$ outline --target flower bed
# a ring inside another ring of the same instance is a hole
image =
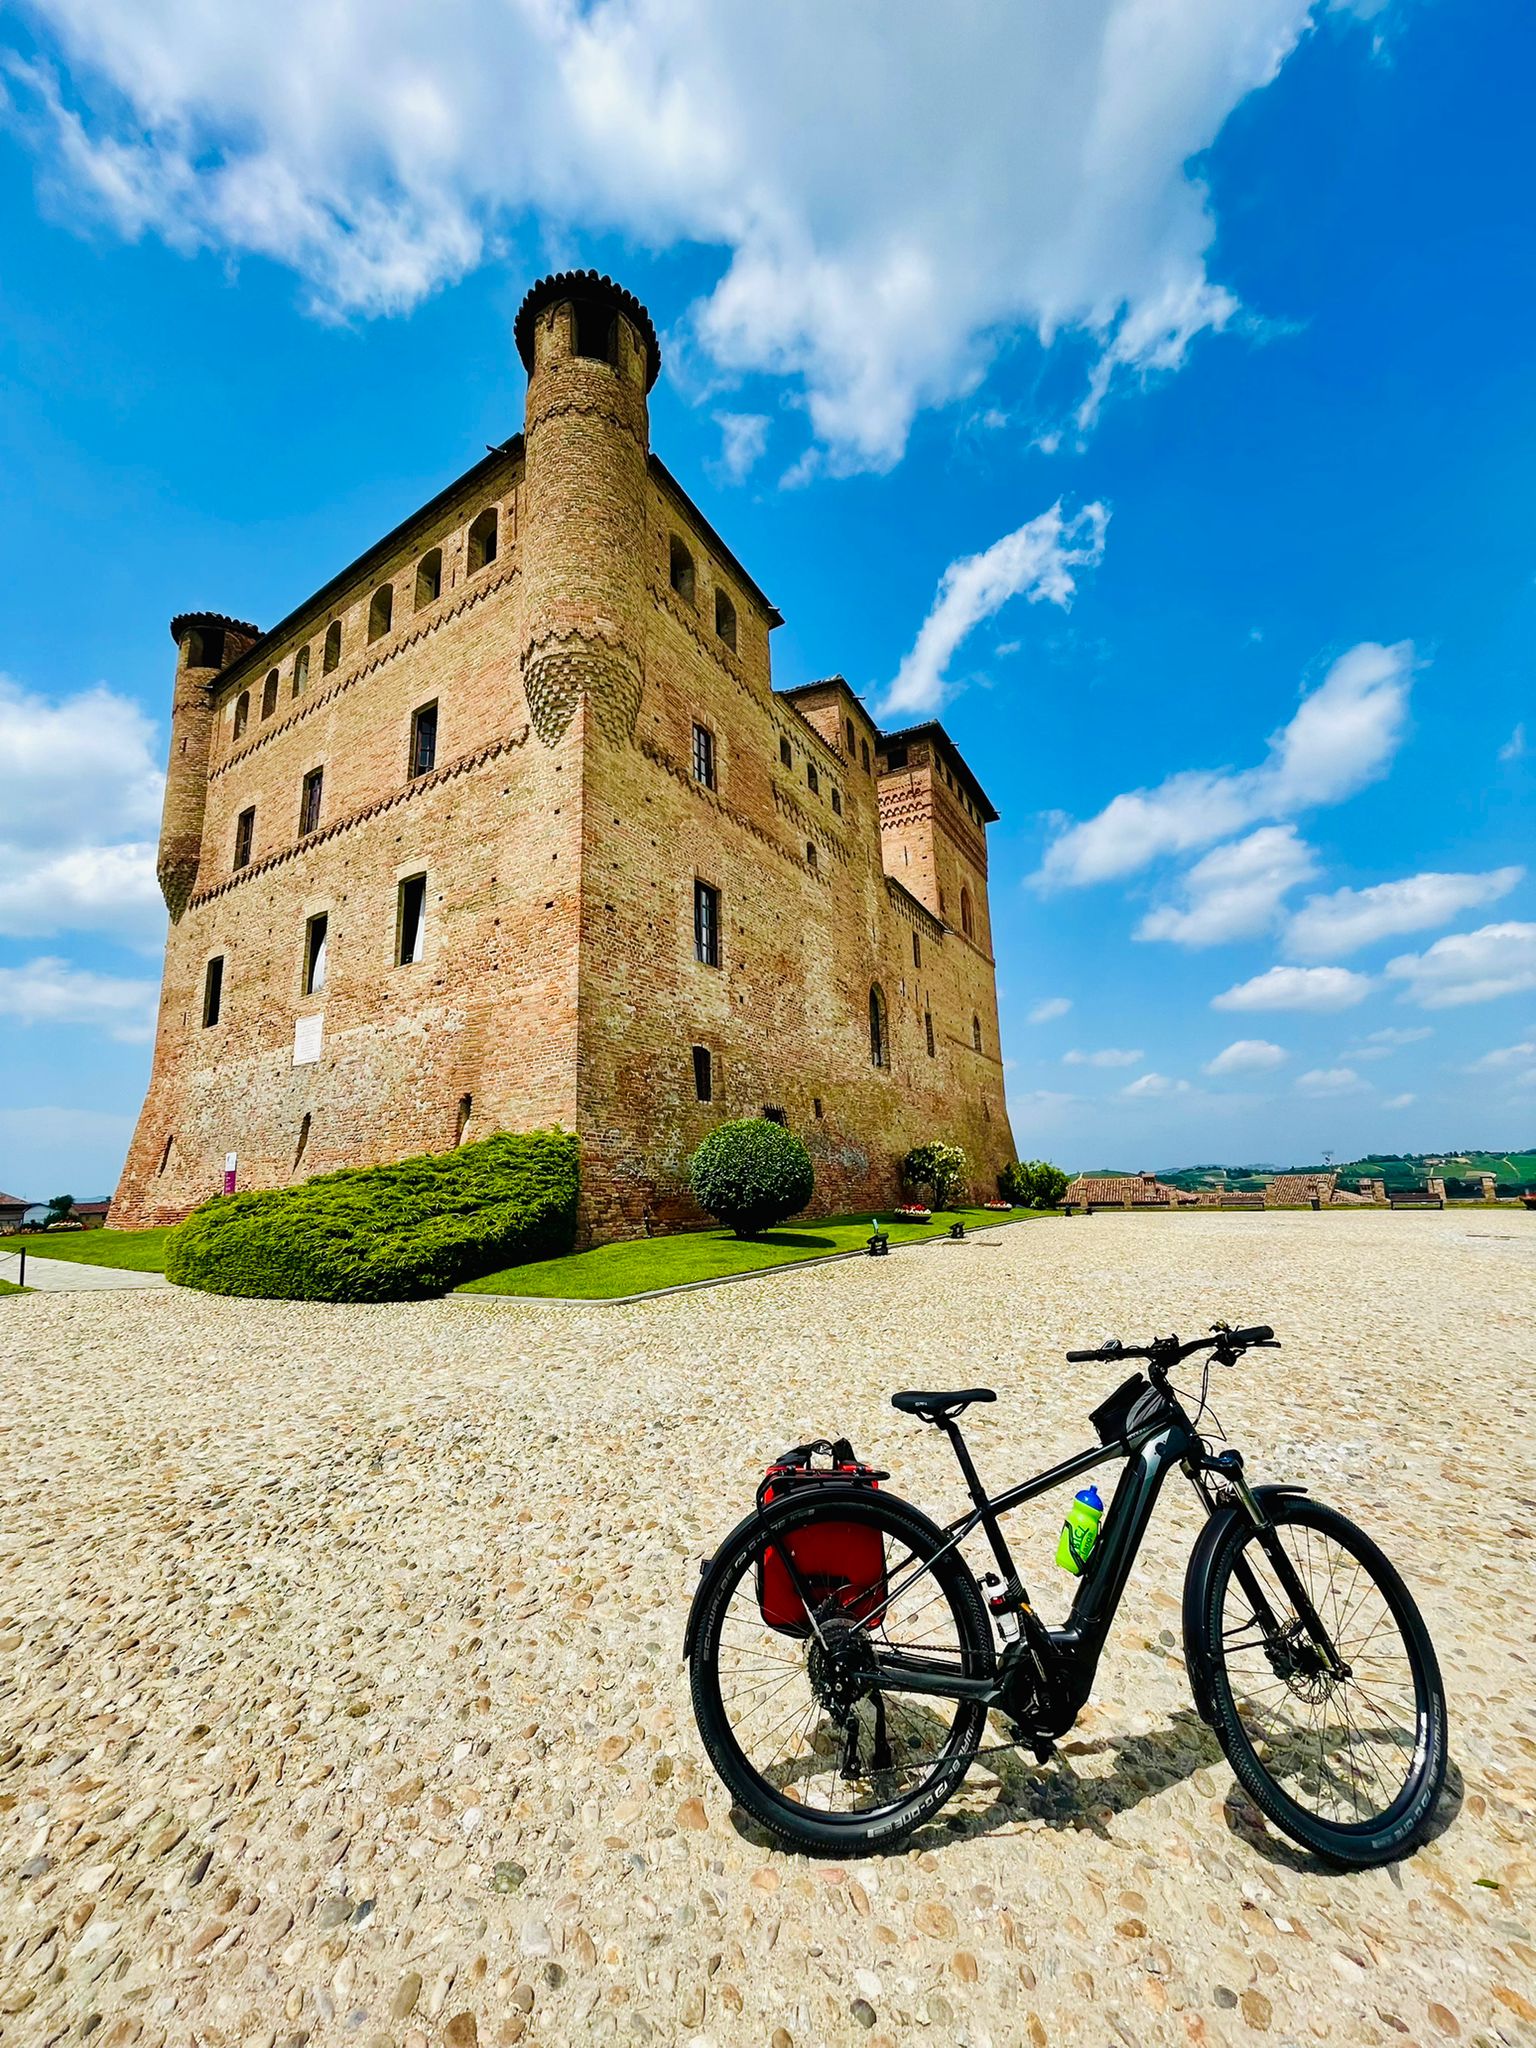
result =
[[[901,1221],[924,1222],[931,1220],[932,1211],[925,1206],[914,1204],[897,1205],[892,1214]]]
[[[990,1200],[982,1204],[985,1210],[1003,1213],[1010,1213],[1014,1205],[1006,1201],[1000,1200]]]

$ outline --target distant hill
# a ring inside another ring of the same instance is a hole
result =
[[[1477,1176],[1492,1172],[1502,1190],[1536,1191],[1536,1149],[1521,1149],[1499,1154],[1478,1150],[1405,1155],[1369,1154],[1352,1161],[1304,1161],[1280,1170],[1272,1165],[1200,1165],[1158,1170],[1157,1179],[1188,1189],[1221,1186],[1237,1190],[1261,1188],[1279,1171],[1302,1173],[1335,1172],[1346,1187],[1364,1178],[1381,1178],[1389,1188],[1421,1185],[1433,1174],[1446,1180],[1449,1193],[1457,1192],[1456,1183],[1465,1183],[1469,1192]]]

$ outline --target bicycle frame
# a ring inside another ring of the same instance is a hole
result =
[[[1090,1694],[1098,1662],[1165,1478],[1173,1467],[1204,1455],[1198,1439],[1171,1398],[1159,1418],[1124,1439],[1088,1449],[991,1498],[986,1494],[956,1422],[942,1422],[974,1504],[971,1511],[944,1526],[954,1546],[979,1526],[984,1531],[1003,1580],[1002,1610],[1019,1614],[1021,1638],[1005,1647],[995,1678],[970,1677],[927,1659],[884,1648],[876,1650],[881,1689],[976,1701],[1012,1712],[1027,1694],[1036,1702],[1027,1719],[1047,1736],[1066,1732]],[[1090,1571],[1083,1576],[1064,1628],[1047,1630],[1034,1614],[1001,1528],[1001,1516],[1116,1459],[1125,1463],[1102,1523]],[[888,1594],[888,1601],[933,1565],[930,1559]]]

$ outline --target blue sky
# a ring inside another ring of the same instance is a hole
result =
[[[12,576],[0,637],[0,1187],[32,1197],[112,1186],[146,1077],[161,920],[151,872],[176,610],[207,606],[268,623],[522,420],[510,319],[528,282],[555,263],[610,268],[648,303],[665,338],[653,442],[787,616],[774,647],[780,685],[840,670],[890,722],[938,711],[999,807],[991,885],[1012,1117],[1020,1151],[1084,1167],[1536,1143],[1536,884],[1531,881],[1536,438],[1528,80],[1536,31],[1517,0],[1268,0],[1168,11],[1139,0],[881,10],[634,0],[612,5],[316,4],[293,22],[239,0],[47,0],[9,12],[0,104],[0,539]]]

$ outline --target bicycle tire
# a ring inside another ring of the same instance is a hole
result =
[[[763,1548],[818,1520],[872,1524],[920,1565],[927,1565],[954,1621],[960,1667],[970,1676],[994,1677],[996,1664],[990,1621],[973,1573],[947,1534],[918,1509],[887,1492],[830,1488],[817,1494],[794,1495],[743,1521],[724,1542],[701,1589],[690,1676],[695,1719],[710,1761],[738,1805],[780,1843],[800,1853],[854,1857],[895,1842],[935,1814],[961,1785],[986,1728],[987,1708],[977,1701],[926,1701],[925,1707],[953,1713],[948,1737],[929,1771],[906,1793],[870,1810],[842,1814],[817,1810],[787,1795],[754,1767],[737,1738],[720,1684],[721,1634],[742,1586],[751,1586]]]
[[[1348,1759],[1342,1769],[1327,1746],[1321,1726],[1277,1744],[1256,1702],[1240,1699],[1244,1677],[1234,1672],[1223,1626],[1237,1558],[1258,1544],[1259,1533],[1247,1516],[1235,1513],[1211,1554],[1199,1605],[1197,1644],[1212,1725],[1237,1778],[1266,1818],[1306,1849],[1340,1867],[1371,1868],[1396,1860],[1416,1847],[1428,1828],[1443,1786],[1448,1760],[1446,1699],[1435,1653],[1422,1616],[1401,1577],[1374,1541],[1339,1512],[1306,1496],[1289,1495],[1266,1504],[1271,1522],[1284,1543],[1287,1531],[1311,1532],[1355,1561],[1354,1588],[1363,1574],[1396,1629],[1413,1693],[1412,1752],[1402,1787],[1379,1812],[1347,1822],[1325,1818],[1292,1795],[1260,1754],[1259,1742],[1305,1761],[1297,1783],[1309,1772],[1321,1798],[1328,1782],[1349,1792],[1358,1809],[1361,1787],[1374,1796],[1356,1759],[1358,1732],[1353,1730],[1349,1699],[1369,1701],[1355,1681],[1330,1681],[1326,1674],[1279,1676],[1268,1687],[1282,1695],[1273,1715],[1278,1728],[1287,1693],[1305,1704],[1304,1686],[1340,1704],[1349,1741],[1334,1748]],[[1402,1749],[1405,1730],[1389,1730],[1383,1744]],[[1309,1585],[1326,1627],[1334,1624]],[[1316,1733],[1317,1767],[1312,1772],[1310,1743]],[[1384,1731],[1387,1718],[1378,1704],[1371,1707]],[[1274,1672],[1268,1640],[1260,1647]],[[1239,1586],[1238,1601],[1253,1606]],[[1337,1647],[1348,1658],[1347,1642]]]

